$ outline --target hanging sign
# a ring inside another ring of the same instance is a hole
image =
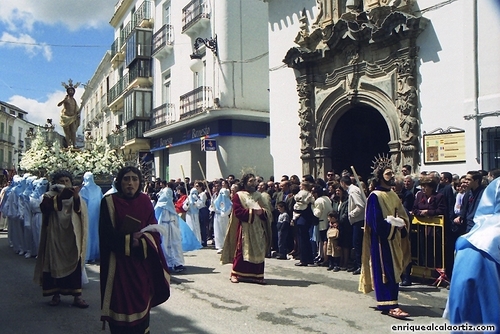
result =
[[[204,151],[216,151],[217,149],[217,143],[215,139],[202,139],[201,142],[201,150]]]

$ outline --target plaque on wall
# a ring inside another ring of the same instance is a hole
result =
[[[464,162],[466,161],[465,148],[465,131],[461,131],[459,132],[454,132],[434,134],[423,134],[424,150],[424,164],[430,164]]]

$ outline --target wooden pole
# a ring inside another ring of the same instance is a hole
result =
[[[212,198],[212,196],[211,191],[209,187],[208,180],[207,182],[206,177],[203,169],[199,160],[198,163],[203,179],[204,182],[208,193],[210,197],[211,200]]]

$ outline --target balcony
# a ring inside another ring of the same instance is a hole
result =
[[[180,120],[188,118],[205,111],[213,106],[212,92],[211,87],[201,86],[190,92],[181,96],[180,99]]]
[[[5,142],[10,144],[15,145],[15,137],[13,135],[9,135],[5,133],[0,133],[0,142]]]
[[[108,108],[107,94],[105,93],[104,93],[101,98],[101,110],[102,112],[106,112]]]
[[[135,24],[132,20],[127,23],[120,32],[120,38],[123,40],[121,41],[126,41],[128,37],[132,31],[135,26]],[[125,45],[125,43],[124,43],[120,46],[122,50]]]
[[[129,80],[129,87],[125,87],[128,89],[136,87],[151,87],[153,83],[151,71],[151,62],[148,58],[143,60],[139,59],[130,66],[128,74]]]
[[[153,35],[152,50],[152,54],[154,58],[161,59],[165,58],[173,51],[174,34],[173,25],[164,25]]]
[[[125,57],[125,53],[121,49],[123,45],[123,40],[120,36],[119,38],[115,39],[111,46],[111,61],[113,68],[118,68],[119,64],[123,62]]]
[[[107,138],[107,144],[109,144],[111,149],[117,149],[123,146],[125,135],[124,137],[124,132],[119,132],[121,133],[112,134],[108,135]]]
[[[199,32],[205,29],[209,26],[210,20],[210,15],[209,2],[206,0],[192,0],[188,5],[183,8],[182,13],[182,33],[184,33],[191,37],[193,37],[199,34]]]
[[[175,105],[171,103],[166,103],[152,110],[150,129],[161,128],[159,127],[165,126],[172,123],[176,121],[175,109]]]
[[[153,21],[151,15],[151,1],[144,1],[141,6],[137,9],[133,16],[133,20],[135,24],[134,28],[138,26],[142,27],[143,28],[152,28],[153,24]]]
[[[117,110],[121,108],[123,105],[123,99],[119,99],[123,94],[126,88],[128,87],[129,83],[129,76],[127,72],[110,90],[108,96],[108,104],[109,108],[113,110]]]

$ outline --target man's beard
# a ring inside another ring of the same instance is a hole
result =
[[[256,187],[254,186],[250,186],[246,185],[245,187],[245,191],[246,190],[250,193],[252,193],[256,191]]]
[[[381,185],[384,187],[388,188],[392,187],[396,185],[395,179],[393,176],[391,179],[387,181],[388,180],[382,179],[381,181]]]

